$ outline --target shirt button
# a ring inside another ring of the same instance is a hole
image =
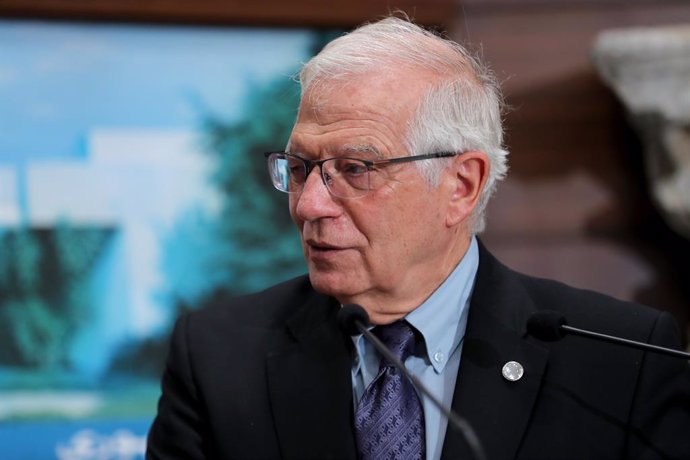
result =
[[[440,351],[437,351],[433,356],[434,361],[438,363],[440,363],[444,361],[445,357],[444,353]]]

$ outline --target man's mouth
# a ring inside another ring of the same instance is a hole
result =
[[[343,249],[336,245],[325,242],[318,241],[312,240],[307,240],[307,245],[311,248],[317,250],[327,251],[328,250],[334,250]]]

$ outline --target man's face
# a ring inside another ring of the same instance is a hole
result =
[[[290,213],[300,232],[311,281],[316,290],[334,296],[342,303],[359,303],[368,311],[373,322],[388,322],[404,314],[424,301],[443,280],[458,261],[455,255],[457,233],[447,225],[445,207],[450,192],[447,186],[431,187],[422,177],[413,163],[384,166],[387,179],[383,186],[360,198],[344,199],[331,196],[322,181],[318,167],[311,172],[301,192],[290,195]],[[305,95],[290,140],[290,151],[311,160],[345,156],[375,160],[409,155],[405,142],[406,129],[426,85],[424,75],[413,76],[408,71],[403,77],[387,74],[376,74],[354,78],[345,85],[317,88],[318,93]]]

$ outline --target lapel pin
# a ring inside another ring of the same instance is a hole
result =
[[[502,374],[505,379],[511,382],[514,382],[520,380],[524,374],[524,367],[519,363],[515,361],[509,361],[503,366],[502,370]]]

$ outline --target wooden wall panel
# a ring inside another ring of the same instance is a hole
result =
[[[672,312],[687,326],[690,309],[687,261],[690,256],[690,243],[673,234],[660,218],[649,197],[643,166],[643,150],[635,133],[628,125],[625,113],[610,89],[602,84],[590,60],[591,49],[598,33],[609,28],[640,27],[690,22],[690,4],[679,2],[529,2],[499,0],[479,1],[468,1],[451,28],[452,37],[481,47],[482,53],[502,81],[510,111],[506,115],[507,141],[510,152],[510,174],[490,205],[489,226],[483,240],[499,257],[518,270],[563,281],[580,287],[598,290],[625,299],[646,303]]]
[[[297,26],[352,27],[362,22],[375,19],[395,10],[405,11],[422,24],[442,24],[458,10],[457,0],[426,0],[422,2],[411,0],[257,0],[250,1],[234,0],[32,0],[0,0],[0,17],[23,17],[57,19],[85,19],[92,20],[198,24],[266,26]]]

